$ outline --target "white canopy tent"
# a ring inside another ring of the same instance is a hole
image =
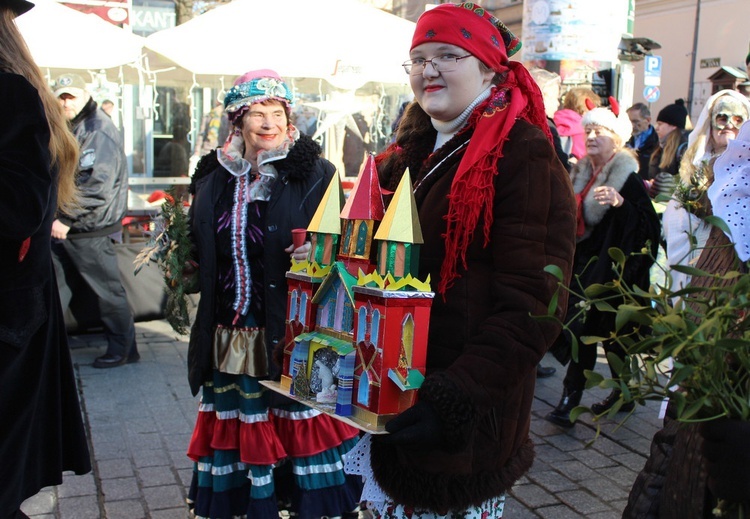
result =
[[[51,0],[34,0],[35,7],[26,13],[16,18],[16,23],[29,48],[36,63],[42,68],[66,70],[96,70],[112,68],[139,61],[145,39],[113,25],[92,14],[85,14]]]
[[[309,78],[324,79],[334,87],[344,90],[355,90],[370,82],[406,86],[409,80],[400,65],[407,57],[415,23],[354,0],[234,0],[176,27],[154,33],[146,38],[146,47],[198,75],[229,76],[231,80],[249,70],[272,68],[285,78]],[[227,35],[216,39],[211,35]]]

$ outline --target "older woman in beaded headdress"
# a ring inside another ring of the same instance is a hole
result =
[[[541,91],[522,64],[507,59],[521,44],[501,22],[475,3],[443,4],[424,13],[417,22],[408,60],[403,64],[415,96],[400,125],[395,143],[377,159],[381,183],[392,190],[409,168],[424,239],[420,255],[420,276],[430,276],[438,292],[432,307],[425,381],[418,393],[418,403],[389,422],[386,427],[390,434],[372,437],[370,460],[375,482],[383,489],[380,509],[384,517],[433,517],[451,512],[450,517],[501,517],[505,493],[530,468],[534,455],[529,429],[537,365],[560,330],[559,326],[530,317],[545,313],[558,284],[545,270],[546,265],[557,265],[566,279],[570,271],[575,239],[575,205],[569,178],[552,147]]]
[[[290,124],[291,90],[273,70],[257,70],[242,75],[227,94],[223,103],[234,129],[223,147],[205,156],[195,168],[190,223],[201,296],[188,351],[189,382],[194,395],[202,388],[202,397],[196,426],[187,453],[196,463],[190,497],[197,517],[224,518],[238,516],[278,518],[277,500],[292,500],[292,510],[301,518],[339,516],[355,508],[357,496],[349,487],[340,461],[358,434],[357,430],[312,409],[292,403],[277,406],[258,381],[262,378],[276,378],[281,368],[273,363],[275,349],[284,344],[287,289],[285,279],[291,257],[305,259],[310,243],[294,249],[291,229],[307,227],[334,173],[333,165],[320,157],[321,147]],[[294,475],[294,490],[282,497],[273,467],[284,463]]]

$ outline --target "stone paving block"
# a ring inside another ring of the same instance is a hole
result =
[[[178,474],[182,485],[186,490],[186,494],[191,484],[193,475],[193,471],[192,467],[185,469],[179,469]]]
[[[154,450],[163,447],[162,438],[158,433],[135,433],[127,435],[127,443],[132,451],[143,449],[146,450]]]
[[[167,452],[161,449],[155,449],[153,450],[138,450],[132,453],[132,460],[136,468],[159,466],[165,466],[171,464],[171,459]]]
[[[585,448],[586,442],[572,436],[565,434],[548,437],[546,439],[548,443],[563,451],[569,452],[579,450]]]
[[[507,496],[503,514],[503,517],[515,519],[536,519],[539,517],[536,513],[517,501],[511,496]]]
[[[545,519],[581,519],[581,514],[578,512],[564,505],[557,506],[553,506],[536,509],[535,512],[541,517]]]
[[[601,453],[606,456],[611,456],[628,452],[632,452],[629,448],[609,438],[603,437],[599,437],[592,443],[591,448]]]
[[[587,519],[621,519],[622,513],[616,510],[610,510],[612,511],[607,511],[599,513],[595,513],[587,517]]]
[[[639,453],[630,452],[612,456],[611,459],[615,461],[619,464],[629,467],[642,467],[645,463],[646,457]]]
[[[136,477],[129,477],[125,478],[119,478],[105,479],[101,481],[104,502],[139,499],[141,490]]]
[[[191,517],[190,513],[186,505],[179,508],[155,511],[151,513],[151,519],[178,519],[185,518],[187,519]]]
[[[73,474],[67,475],[63,478],[64,484],[57,487],[57,494],[60,498],[77,496],[92,495],[96,495],[97,491],[96,482],[93,473],[78,476]]]
[[[611,505],[615,501],[626,499],[629,491],[629,486],[627,489],[617,485],[613,485],[611,480],[602,475],[606,473],[606,469],[601,472],[602,476],[597,477],[579,482],[580,487],[587,490],[592,494],[598,497]]]
[[[618,485],[624,488],[630,488],[634,482],[640,469],[640,467],[633,469],[623,466],[617,466],[606,470],[603,474],[606,477],[610,479]]]
[[[580,484],[572,481],[564,475],[554,470],[545,470],[547,471],[534,472],[528,473],[528,478],[533,482],[539,485],[548,491],[554,493],[562,491],[571,490],[578,488]]]
[[[59,499],[58,502],[60,517],[64,519],[101,519],[101,515],[96,497],[94,496],[84,496],[80,497],[75,497]]]
[[[558,499],[584,516],[587,517],[591,514],[610,510],[610,507],[599,499],[584,491],[576,490],[577,491],[562,492],[557,494]]]
[[[107,519],[124,519],[143,518],[147,517],[143,504],[140,500],[131,499],[131,500],[108,502],[105,505],[105,510],[107,515]]]
[[[158,433],[159,431],[156,421],[149,417],[150,418],[144,418],[128,420],[125,425],[127,435],[133,435],[153,433]]]
[[[569,461],[565,462],[561,462],[556,465],[556,470],[564,474],[572,480],[575,481],[580,481],[596,477],[597,473],[592,469],[578,461]]]
[[[149,510],[159,510],[173,508],[178,508],[184,506],[186,494],[182,488],[175,485],[144,488],[142,492],[148,506]]]
[[[162,466],[160,467],[145,467],[138,470],[137,476],[143,488],[168,485],[172,485],[179,482],[179,479],[171,467],[167,466]]]
[[[571,454],[573,457],[587,466],[594,469],[600,469],[604,467],[610,467],[618,464],[618,461],[616,461],[591,448],[586,448],[580,450],[572,451]]]
[[[628,441],[628,446],[634,451],[643,454],[644,460],[650,452],[652,439],[653,435],[647,437],[640,437],[634,438]]]
[[[99,477],[102,479],[111,479],[127,477],[134,477],[134,472],[131,460],[128,458],[119,458],[117,459],[112,459],[100,461],[97,465]]]
[[[515,499],[528,507],[533,508],[558,504],[559,500],[552,494],[548,492],[543,488],[534,484],[514,486],[512,490],[512,494]]]
[[[108,441],[108,438],[103,438],[94,441],[92,456],[100,462],[110,461],[124,458],[129,455],[129,451],[123,440],[121,441]]]
[[[191,459],[187,457],[186,453],[187,447],[187,443],[183,448],[177,451],[170,451],[169,454],[172,461],[173,466],[178,469],[192,469],[194,463]]]
[[[628,499],[627,500],[627,495],[626,496],[625,498],[621,500],[617,500],[610,502],[610,506],[611,506],[622,513],[625,509]],[[627,494],[629,494],[629,489],[627,489],[626,494]]]
[[[571,453],[561,450],[554,445],[548,443],[546,444],[535,446],[536,455],[535,462],[538,461],[550,464],[562,461],[569,461],[574,459]]]

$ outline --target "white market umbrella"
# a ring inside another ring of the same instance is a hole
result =
[[[146,38],[146,47],[196,74],[229,76],[233,79],[249,70],[271,68],[286,78],[311,78],[324,79],[337,88],[353,91],[368,82],[407,85],[408,78],[400,64],[407,58],[415,23],[353,0],[235,0],[228,4],[220,6],[181,25],[154,33]],[[213,38],[209,35],[227,35],[221,38]]]
[[[126,30],[113,25],[93,14],[86,14],[58,3],[53,0],[33,0],[35,7],[26,13],[16,18],[16,24],[25,40],[37,65],[43,68],[89,70],[97,70],[117,67],[139,60],[145,39]]]

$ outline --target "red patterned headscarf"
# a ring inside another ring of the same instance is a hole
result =
[[[480,216],[484,216],[483,234],[485,247],[489,244],[491,226],[493,221],[494,177],[497,173],[497,162],[503,155],[503,147],[516,120],[523,119],[540,128],[552,143],[552,139],[546,118],[542,95],[536,83],[521,63],[509,61],[509,57],[520,49],[521,43],[505,25],[479,5],[472,3],[442,4],[422,14],[418,20],[412,42],[412,48],[427,42],[448,43],[465,49],[497,73],[506,73],[506,79],[492,91],[490,98],[475,109],[467,126],[476,128],[452,182],[445,239],[446,254],[443,262],[438,290],[443,296],[458,276],[457,270],[458,260],[466,269],[466,251],[473,238]]]

